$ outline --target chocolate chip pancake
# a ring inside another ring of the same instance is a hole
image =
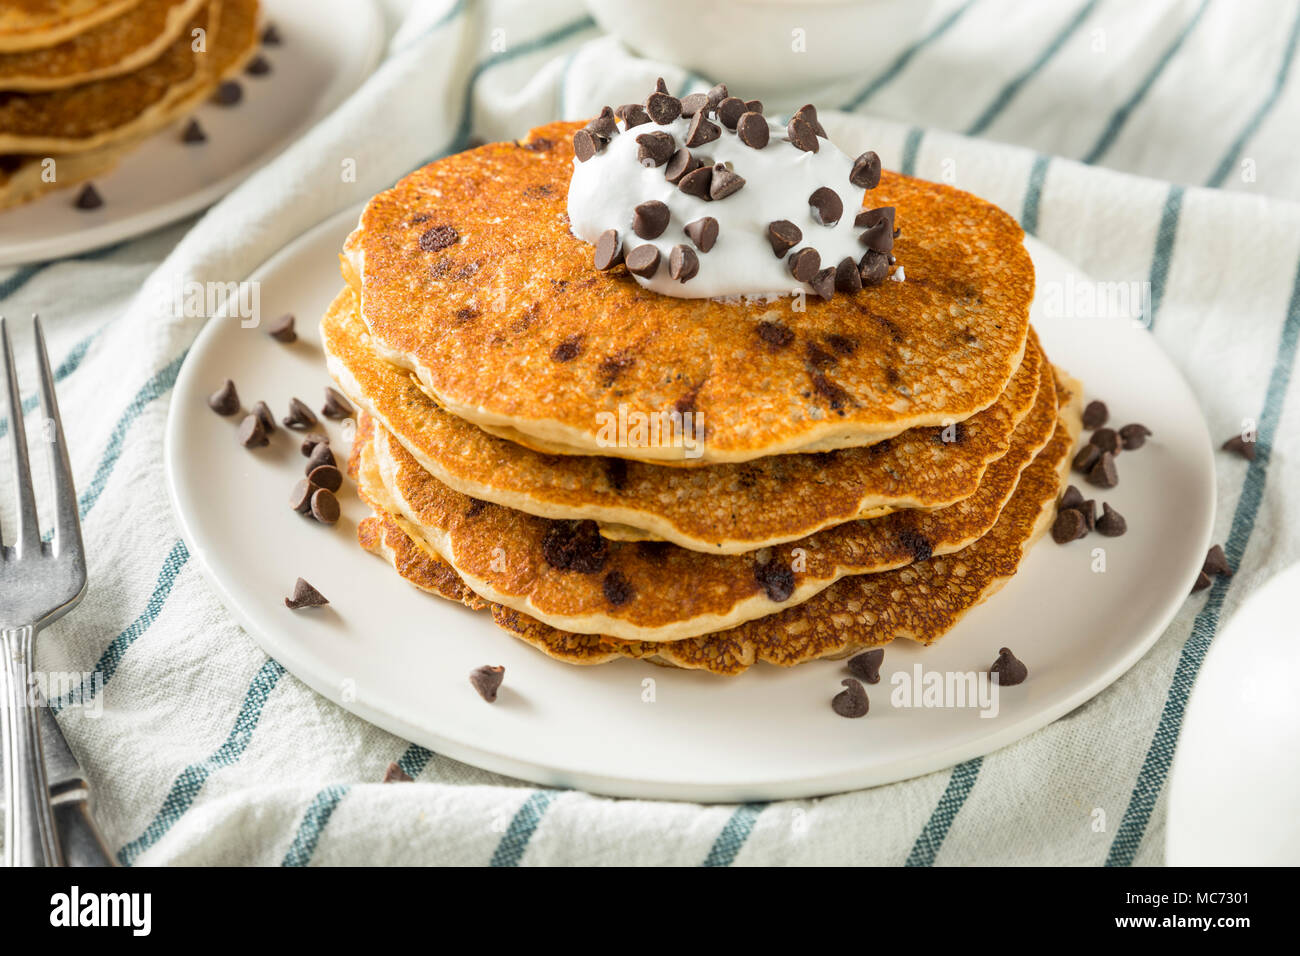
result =
[[[143,0],[119,16],[103,22],[60,43],[40,49],[0,54],[0,91],[20,91],[29,92],[53,90],[128,73],[144,66],[158,57],[180,36],[181,32],[207,0]]]
[[[788,455],[698,469],[671,468],[607,457],[545,455],[491,435],[443,410],[420,389],[411,374],[373,355],[365,328],[355,313],[355,294],[345,287],[321,321],[322,342],[330,372],[349,399],[375,416],[431,476],[462,494],[546,518],[597,520],[606,536],[621,540],[660,539],[694,550],[730,555],[797,539],[839,523],[904,508],[935,509],[972,496],[990,463],[1007,452],[1013,431],[1035,403],[1043,360],[1033,339],[1007,389],[993,405],[959,424],[910,430],[884,444],[812,455]]]
[[[570,140],[580,125],[561,123],[538,128],[523,143],[495,143],[431,163],[371,200],[344,249],[344,276],[360,292],[361,312],[378,356],[412,370],[431,397],[450,413],[495,433],[543,451],[690,464],[741,462],[778,454],[870,445],[915,428],[965,420],[997,401],[1020,364],[1027,336],[1034,272],[1016,222],[996,207],[959,190],[886,172],[871,195],[874,205],[895,207],[902,230],[893,247],[907,277],[827,301],[797,296],[772,302],[676,299],[646,291],[621,264],[602,272],[593,268],[593,248],[569,233],[565,202],[574,156]],[[626,412],[664,421],[690,414],[703,439],[697,446],[675,440],[637,444],[610,439],[610,422]]]
[[[785,667],[815,659],[840,657],[902,637],[929,645],[952,629],[965,614],[991,596],[1015,573],[1029,547],[1049,527],[1072,447],[1081,427],[1079,414],[1081,387],[1069,379],[1059,386],[1061,410],[1052,438],[1021,476],[1015,492],[991,529],[978,540],[952,555],[935,556],[889,572],[843,578],[804,603],[725,631],[668,643],[625,641],[598,635],[570,633],[555,629],[509,607],[488,603],[496,625],[554,658],[573,664],[596,664],[627,657],[723,675],[737,675],[759,660]],[[460,583],[454,571],[399,518],[381,509],[357,527],[361,546],[389,561],[407,581],[429,592],[479,608],[484,603]]]
[[[1009,452],[990,466],[974,495],[949,507],[928,512],[898,511],[884,517],[842,524],[788,544],[743,555],[708,555],[663,543],[642,544],[605,541],[591,521],[553,521],[477,500],[451,490],[428,474],[384,428],[375,428],[359,464],[363,492],[381,507],[406,519],[471,589],[485,599],[512,607],[557,628],[635,640],[670,641],[722,630],[806,600],[844,576],[879,572],[963,548],[991,529],[1024,470],[1050,438],[1058,413],[1051,367],[1044,362],[1038,401],[1015,433]]]
[[[38,49],[60,43],[103,22],[119,16],[138,4],[142,0],[6,0],[0,7],[0,52]]]

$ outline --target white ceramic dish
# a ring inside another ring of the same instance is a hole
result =
[[[1178,866],[1300,866],[1300,699],[1295,690],[1295,675],[1300,672],[1300,629],[1296,622],[1296,600],[1300,590],[1299,564],[1279,574],[1249,598],[1215,638],[1191,694],[1171,772],[1165,862]]]
[[[125,156],[113,171],[92,181],[106,202],[100,209],[87,212],[73,206],[81,186],[57,190],[39,200],[0,212],[0,266],[60,258],[117,242],[181,219],[217,201],[350,95],[370,73],[382,53],[384,34],[382,15],[372,0],[263,0],[263,22],[276,24],[284,38],[283,45],[261,49],[273,69],[265,76],[239,76],[245,98],[233,109],[207,103],[194,113],[209,138],[205,144],[189,146],[180,141],[180,122],[167,126]]]
[[[272,446],[251,453],[236,445],[236,424],[209,411],[204,399],[226,376],[234,379],[246,405],[265,398],[281,415],[291,395],[318,405],[327,382],[314,321],[341,286],[336,255],[357,214],[350,210],[306,234],[258,270],[264,315],[298,314],[301,340],[286,348],[232,320],[213,319],[199,336],[179,376],[167,429],[165,455],[170,494],[182,534],[217,593],[265,650],[316,690],[383,728],[465,762],[543,783],[626,796],[721,801],[799,797],[879,784],[942,768],[1008,744],[1078,706],[1114,681],[1147,650],[1187,596],[1209,542],[1214,500],[1210,442],[1194,397],[1148,333],[1126,320],[1052,319],[1036,303],[1033,316],[1048,353],[1107,400],[1120,423],[1140,419],[1155,432],[1145,448],[1120,459],[1121,485],[1102,496],[1128,518],[1129,533],[1120,539],[1093,537],[1066,547],[1039,542],[1013,581],[932,648],[891,645],[866,720],[843,720],[828,707],[844,674],[842,662],[814,662],[786,671],[763,664],[732,680],[629,661],[583,669],[555,662],[497,630],[486,617],[419,592],[355,544],[355,524],[368,512],[345,485],[343,520],[333,529],[314,524],[289,510],[286,497],[304,462],[282,431]],[[983,719],[975,709],[900,708],[890,705],[891,675],[914,671],[983,671],[1006,644],[1032,669],[1029,682],[1001,693],[999,716]],[[486,705],[469,686],[468,671],[486,663],[506,665],[506,683],[498,704]],[[282,599],[300,574],[333,602],[325,612],[292,613]],[[1072,266],[1031,240],[1041,290],[1063,281]],[[1107,549],[1107,573],[1092,572],[1094,546]]]

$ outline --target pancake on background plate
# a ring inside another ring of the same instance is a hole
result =
[[[103,22],[118,16],[136,6],[142,0],[6,0],[0,7],[0,53],[36,49],[58,44]]]

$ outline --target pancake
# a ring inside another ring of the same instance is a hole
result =
[[[0,52],[37,49],[60,43],[103,22],[119,16],[138,4],[141,0],[6,0],[0,7]]]
[[[371,200],[344,247],[344,277],[360,292],[361,313],[379,357],[414,371],[430,396],[452,414],[516,441],[553,453],[609,455],[646,461],[709,464],[872,444],[914,428],[965,420],[996,401],[1022,360],[1035,281],[1020,226],[1005,212],[960,190],[887,172],[870,195],[874,205],[895,205],[901,234],[893,248],[907,281],[892,281],[830,301],[785,299],[768,304],[669,298],[643,290],[621,266],[602,273],[592,267],[593,248],[570,235],[565,210],[573,157],[570,138],[580,124],[560,123],[537,128],[524,143],[495,143],[430,163]],[[611,447],[606,428],[621,408],[641,415],[701,414],[705,437],[699,458],[690,458],[680,443]]]
[[[97,149],[112,143],[138,139],[198,105],[212,92],[221,76],[237,66],[256,47],[257,0],[213,0],[187,23],[180,36],[152,63],[130,74],[45,93],[0,93],[0,153],[55,154]],[[208,53],[195,53],[191,48],[191,30],[207,29]]]
[[[131,9],[62,42],[42,49],[0,54],[0,89],[30,92],[52,90],[128,73],[144,66],[160,56],[177,38],[183,29],[207,0],[142,0]]]
[[[740,555],[707,555],[668,544],[645,545],[604,541],[592,522],[554,521],[476,500],[448,488],[427,473],[384,428],[377,428],[361,454],[360,483],[367,498],[405,519],[479,597],[519,610],[557,629],[644,641],[674,641],[729,628],[805,601],[843,576],[876,573],[964,548],[992,528],[1024,470],[1051,437],[1058,411],[1051,367],[1045,362],[1039,400],[1017,430],[1009,452],[990,466],[975,495],[949,507],[929,512],[898,511],[881,518],[846,523],[776,548]],[[382,490],[378,489],[370,467],[377,471]]]
[[[1051,440],[1024,472],[1013,495],[992,530],[955,555],[936,557],[885,573],[844,578],[803,604],[726,631],[670,643],[627,642],[596,635],[566,633],[541,623],[516,610],[495,604],[488,605],[496,625],[552,657],[571,664],[598,664],[625,657],[724,675],[737,675],[759,660],[785,667],[820,658],[837,658],[903,638],[930,645],[952,629],[965,614],[991,596],[1015,573],[1032,543],[1050,526],[1072,447],[1080,429],[1081,386],[1069,379],[1060,386],[1061,411]],[[459,601],[466,592],[447,589],[456,572],[391,514],[380,510],[358,526],[358,540],[365,549],[388,560],[408,582],[429,592]]]
[[[1027,349],[1021,366],[998,401],[952,430],[936,427],[913,429],[883,444],[816,455],[789,455],[699,469],[681,469],[597,456],[547,456],[491,435],[440,408],[419,387],[412,375],[373,355],[365,328],[355,313],[355,294],[345,287],[322,319],[321,332],[328,368],[343,392],[393,434],[424,470],[456,492],[546,518],[597,520],[605,537],[618,540],[666,540],[692,550],[732,555],[800,538],[832,525],[906,508],[935,509],[972,496],[990,463],[1007,452],[1013,431],[1034,404],[1043,360],[1036,344]]]

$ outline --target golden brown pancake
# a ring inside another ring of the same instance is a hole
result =
[[[37,49],[60,43],[107,20],[119,16],[138,4],[141,0],[5,0],[0,6],[0,52]]]
[[[845,577],[805,603],[723,632],[668,643],[628,642],[597,635],[565,633],[515,610],[494,604],[489,605],[496,625],[554,658],[573,664],[599,664],[624,656],[724,675],[738,674],[759,660],[785,667],[820,658],[837,658],[902,637],[929,645],[946,633],[968,612],[992,595],[1015,573],[1029,547],[1050,524],[1074,440],[1078,434],[1081,387],[1071,379],[1059,385],[1062,410],[1053,437],[1022,475],[1016,490],[992,530],[964,549],[949,556],[937,556],[886,573]],[[358,539],[364,548],[390,561],[407,581],[427,591],[458,601],[473,593],[455,586],[455,571],[395,517],[381,510],[358,525]]]
[[[455,416],[541,450],[688,464],[737,463],[771,455],[868,445],[914,428],[964,420],[998,400],[1022,359],[1035,280],[1019,225],[998,208],[960,190],[887,172],[871,195],[873,205],[895,205],[901,234],[893,249],[907,277],[793,311],[793,300],[747,304],[664,297],[641,288],[622,266],[600,273],[592,267],[593,248],[570,235],[565,209],[573,158],[570,138],[580,124],[560,123],[535,129],[523,143],[495,143],[430,163],[371,200],[345,246],[344,276],[361,294],[361,314],[380,357],[413,370],[431,397]],[[689,411],[703,416],[705,439],[701,458],[688,460],[680,444],[610,448],[603,430],[620,409],[657,416]]]
[[[0,89],[29,92],[52,90],[128,73],[144,66],[162,54],[207,0],[142,0],[135,7],[55,45],[36,50],[0,54]]]
[[[406,520],[481,598],[514,608],[558,629],[636,640],[673,641],[726,629],[805,601],[843,576],[876,573],[965,547],[992,528],[1024,470],[1050,438],[1058,415],[1052,369],[1044,362],[1038,402],[1017,429],[1008,453],[990,466],[974,495],[949,507],[928,512],[900,511],[875,519],[845,523],[782,546],[740,555],[705,554],[664,543],[650,545],[604,541],[593,522],[551,520],[476,500],[448,488],[427,473],[384,428],[375,428],[370,446],[362,451],[360,470],[365,495]],[[383,487],[379,490],[369,469],[373,464]]]
[[[938,509],[973,495],[989,463],[1007,452],[1014,429],[1034,405],[1043,360],[1036,344],[1026,349],[1024,361],[999,401],[957,426],[913,429],[878,445],[811,455],[789,455],[699,469],[680,469],[605,457],[544,455],[491,435],[441,409],[421,390],[411,374],[371,353],[365,328],[355,313],[355,294],[345,287],[321,321],[322,342],[330,372],[351,400],[379,419],[428,473],[457,492],[546,518],[597,520],[606,536],[620,540],[666,540],[690,549],[720,554],[735,554],[800,538],[836,524],[906,508]]]

